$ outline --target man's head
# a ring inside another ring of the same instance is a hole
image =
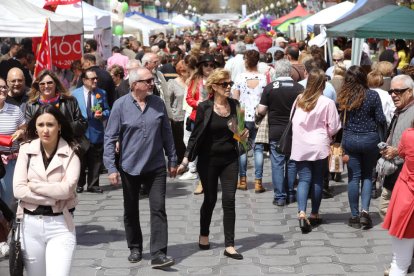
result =
[[[235,54],[244,54],[246,50],[246,46],[244,42],[237,42],[235,46],[235,51],[234,49]]]
[[[288,46],[285,51],[285,52],[287,56],[289,61],[298,61],[299,55],[299,49],[295,46]]]
[[[275,41],[275,45],[273,46],[278,46],[282,48],[285,48],[288,42],[284,37],[277,37]]]
[[[25,91],[25,79],[23,71],[19,68],[15,67],[11,69],[10,69],[7,75],[7,84],[9,88],[9,96],[13,97],[22,95]]]
[[[152,93],[154,84],[154,77],[151,71],[150,71],[146,68],[138,68],[138,69],[131,71],[129,75],[129,82],[131,89],[131,91],[137,94],[139,94]]]
[[[414,99],[413,95],[414,83],[414,82],[410,76],[406,75],[400,75],[396,76],[392,79],[390,88],[389,93],[391,96],[394,102],[394,104],[397,110],[401,110],[402,109],[409,103]]]
[[[21,45],[17,43],[13,42],[14,43],[11,43],[9,51],[10,56],[13,57],[15,56],[20,49],[21,47]]]
[[[121,51],[119,47],[118,46],[114,46],[112,49],[112,53],[114,54],[117,53],[121,53]]]
[[[82,78],[83,84],[88,91],[92,91],[97,88],[98,77],[97,76],[96,72],[90,69],[88,69],[82,74]]]
[[[275,69],[274,78],[283,77],[290,77],[291,75],[291,68],[292,66],[290,62],[286,59],[281,59],[279,60],[278,60],[274,63],[275,67]]]
[[[142,48],[142,44],[138,41],[135,39],[131,40],[130,41],[130,49],[134,51],[134,52],[138,52],[140,48],[141,46]]]
[[[85,53],[94,53],[97,49],[97,41],[93,39],[88,39],[85,43]]]
[[[336,64],[340,62],[343,62],[344,58],[344,52],[341,50],[337,50],[333,52],[332,56],[332,60],[334,64]]]
[[[159,56],[153,53],[145,53],[141,60],[143,66],[149,70],[149,71],[154,73],[160,62]]]
[[[131,59],[133,60],[129,60],[127,64],[126,68],[128,72],[129,75],[130,73],[130,72],[137,69],[142,67],[142,66],[141,62],[135,59]]]
[[[82,69],[85,70],[91,67],[96,65],[96,59],[95,55],[91,54],[84,54],[82,58],[81,59]]]

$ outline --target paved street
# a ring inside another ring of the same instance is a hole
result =
[[[110,187],[106,176],[102,176],[102,185],[105,189],[104,194],[94,194],[84,193],[79,195],[80,202],[75,214],[77,229],[78,244],[73,263],[72,276],[116,275],[283,275],[383,275],[384,268],[389,264],[391,256],[390,240],[386,232],[380,228],[380,219],[377,213],[378,200],[372,200],[371,211],[375,227],[367,231],[350,228],[345,224],[350,215],[347,201],[346,182],[333,183],[335,198],[322,200],[321,213],[326,223],[306,235],[301,234],[296,216],[297,204],[292,204],[284,208],[272,206],[272,190],[261,194],[254,194],[252,169],[249,168],[249,191],[237,191],[236,246],[244,256],[244,260],[236,261],[223,256],[223,240],[221,203],[219,200],[213,216],[210,235],[212,250],[200,251],[197,245],[199,229],[199,210],[203,195],[193,195],[194,181],[169,181],[167,189],[167,209],[169,224],[169,244],[168,253],[176,259],[176,265],[166,272],[151,269],[149,251],[149,215],[148,198],[141,201],[141,221],[144,237],[144,258],[139,264],[130,264],[127,260],[129,252],[126,244],[123,223],[122,190]],[[271,188],[269,159],[266,159],[264,182],[267,189]],[[8,275],[7,260],[0,260],[0,275]]]

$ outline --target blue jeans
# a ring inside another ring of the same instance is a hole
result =
[[[290,196],[295,195],[294,187],[294,183],[296,178],[296,166],[295,162],[289,159],[289,157],[279,153],[276,151],[276,147],[277,141],[273,140],[270,140],[270,154],[272,173],[272,181],[274,189],[274,198],[277,200],[282,199],[286,199],[288,193]],[[286,185],[287,187],[287,193],[286,190]]]
[[[13,179],[14,171],[16,163],[17,160],[9,160],[7,165],[5,165],[6,172],[5,176],[1,179],[0,180],[0,197],[14,213],[16,212],[17,208],[17,202],[15,198],[14,199],[13,186]]]
[[[309,191],[311,189],[311,196],[312,214],[318,214],[322,198],[323,183],[324,177],[327,167],[327,158],[319,160],[313,161],[297,161],[296,164],[299,177],[299,181],[297,189],[297,193],[298,211],[303,211],[306,213],[307,202]]]
[[[347,165],[348,171],[348,197],[352,216],[355,217],[359,215],[359,193],[361,189],[361,196],[362,210],[367,211],[368,213],[371,198],[372,182],[372,172],[376,162],[379,152],[377,145],[379,142],[379,137],[376,132],[362,133],[356,133],[349,131],[345,131],[342,144],[345,151],[349,156],[349,161]],[[360,184],[362,181],[362,186],[360,189]]]
[[[255,173],[255,178],[258,179],[262,179],[263,173],[263,155],[264,145],[262,144],[255,144],[254,142],[256,137],[257,131],[254,122],[245,122],[245,126],[249,131],[249,136],[248,141],[252,144],[254,151]],[[247,168],[247,154],[244,154],[240,156],[240,176],[246,176]]]

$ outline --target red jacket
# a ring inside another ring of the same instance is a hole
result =
[[[201,79],[199,79],[196,85],[198,86],[194,88],[195,82],[195,80],[191,81],[189,84],[187,92],[186,100],[189,106],[191,106],[193,108],[189,118],[190,118],[191,121],[195,122],[196,115],[198,103],[200,96],[200,89],[202,89],[203,85],[203,80]],[[195,89],[194,93],[193,95],[193,91]]]
[[[255,40],[255,44],[259,50],[260,53],[266,53],[267,50],[271,47],[272,47],[272,38],[268,36],[265,34],[260,34]]]
[[[405,162],[394,187],[385,219],[384,218],[383,228],[389,229],[389,234],[400,239],[405,238],[414,238],[414,142],[414,128],[409,128],[403,132],[398,149],[400,157],[404,158]]]

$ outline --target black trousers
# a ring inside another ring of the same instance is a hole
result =
[[[204,199],[200,211],[200,235],[205,236],[209,235],[209,229],[213,212],[217,199],[218,179],[220,178],[222,189],[223,226],[224,227],[225,247],[234,246],[235,218],[235,195],[237,186],[239,165],[238,163],[238,159],[224,165],[216,165],[203,158],[198,159],[197,167],[204,193]]]
[[[80,176],[78,182],[78,187],[83,187],[87,182],[87,189],[95,186],[98,187],[99,185],[99,181],[100,169],[103,163],[103,143],[95,144],[91,143],[89,148],[81,160],[81,167]],[[88,169],[87,175],[86,173],[86,169]]]
[[[184,143],[184,121],[172,121],[171,119],[171,125],[174,142],[176,150],[177,158],[177,163],[179,164],[181,163],[185,153],[186,147]]]
[[[150,244],[150,252],[153,260],[161,255],[166,255],[167,251],[168,235],[168,231],[167,216],[165,208],[166,180],[166,168],[162,167],[152,172],[145,173],[141,175],[131,175],[121,170],[120,173],[122,182],[124,201],[124,222],[128,248],[137,248],[142,252],[143,241],[139,215],[139,192],[142,184],[148,188],[149,192],[150,218],[150,229],[151,233]]]

